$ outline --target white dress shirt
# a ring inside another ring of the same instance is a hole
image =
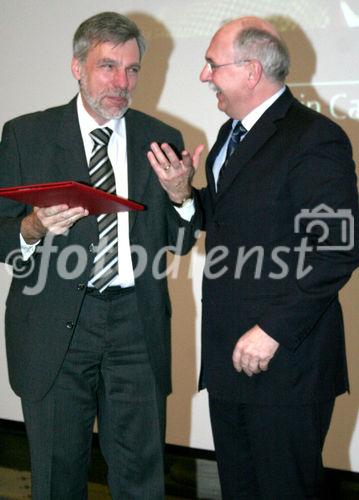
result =
[[[85,110],[80,93],[77,98],[77,107],[80,129],[83,141],[87,162],[89,164],[94,144],[90,134],[94,129],[108,127],[113,131],[108,146],[108,155],[114,171],[116,187],[116,194],[124,198],[128,198],[128,174],[126,134],[125,117],[110,120],[105,124],[100,126],[89,113]],[[128,211],[117,213],[118,221],[118,277],[112,282],[110,286],[117,286],[128,287],[134,285],[134,276],[131,257],[129,234],[129,214]]]

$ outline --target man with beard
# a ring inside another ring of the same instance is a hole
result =
[[[103,214],[96,218],[81,206],[69,207],[66,203],[45,208],[31,207],[2,198],[0,202],[0,259],[15,264],[18,251],[26,272],[22,279],[15,268],[6,308],[6,336],[9,374],[12,387],[21,398],[25,423],[30,445],[32,470],[32,498],[36,500],[55,499],[78,500],[87,498],[87,477],[94,420],[98,416],[99,440],[108,468],[108,478],[112,499],[164,499],[163,463],[166,397],[170,391],[170,303],[165,276],[167,246],[183,254],[192,244],[193,226],[178,215],[187,208],[175,209],[162,189],[146,158],[146,153],[152,140],[171,143],[180,152],[183,148],[182,137],[178,131],[153,118],[129,108],[132,94],[137,84],[145,42],[136,25],[127,18],[111,11],[89,18],[80,25],[74,36],[72,71],[80,86],[80,93],[69,104],[14,119],[5,125],[0,148],[0,186],[76,180],[143,203],[147,209],[140,213]],[[43,288],[34,292],[43,272],[46,272]],[[61,266],[59,255],[67,255],[66,265]],[[131,255],[131,244],[140,250],[137,255]],[[190,169],[183,167],[185,180]]]
[[[336,396],[348,390],[343,322],[338,293],[359,263],[358,226],[358,198],[351,146],[344,132],[327,118],[300,104],[285,86],[284,81],[289,69],[289,56],[286,46],[270,23],[253,16],[226,23],[213,37],[206,53],[206,63],[199,77],[215,90],[219,109],[231,118],[221,128],[206,163],[208,186],[196,194],[204,212],[207,255],[203,281],[202,365],[201,384],[208,389],[211,421],[224,500],[301,500],[305,498],[319,498],[322,468],[321,452],[330,421]],[[191,177],[168,144],[152,144],[148,156],[164,188],[172,198],[187,198],[191,192],[190,182],[185,186],[179,179]],[[351,219],[351,231],[344,232],[343,227]],[[191,160],[184,158],[187,170],[191,168]],[[169,162],[171,166],[166,171],[162,167]]]

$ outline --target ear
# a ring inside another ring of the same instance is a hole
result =
[[[74,57],[73,56],[71,63],[71,70],[73,75],[75,79],[79,81],[80,79],[80,63],[78,59]]]
[[[248,84],[251,89],[255,88],[261,79],[263,73],[263,69],[261,64],[259,60],[254,59],[248,62]]]

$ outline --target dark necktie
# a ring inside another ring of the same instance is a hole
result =
[[[110,214],[101,214],[97,218],[99,233],[99,242],[93,268],[90,275],[89,285],[95,286],[102,293],[118,274],[118,250],[117,246],[118,238],[118,226],[116,213]],[[90,182],[92,186],[103,190],[110,193],[115,193],[116,189],[114,171],[108,156],[108,144],[112,133],[111,129],[106,127],[93,130],[90,135],[94,142],[94,145],[89,165]]]
[[[219,172],[217,183],[217,192],[219,192],[223,181],[224,176],[228,163],[230,157],[238,146],[241,141],[242,136],[248,131],[239,120],[232,131],[228,145],[226,154],[226,158]]]

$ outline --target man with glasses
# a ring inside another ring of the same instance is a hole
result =
[[[246,17],[225,24],[214,36],[206,53],[206,63],[199,78],[216,92],[218,108],[230,118],[222,127],[206,162],[208,186],[199,192],[190,187],[195,168],[189,156],[179,160],[167,144],[152,144],[149,159],[170,199],[176,203],[192,197],[203,210],[207,255],[203,280],[202,367],[200,384],[209,391],[210,415],[224,500],[295,500],[320,497],[322,470],[321,452],[330,421],[336,396],[348,390],[348,384],[342,315],[337,294],[358,264],[358,198],[355,172],[349,140],[341,129],[327,118],[305,107],[296,100],[284,83],[289,70],[289,56],[286,46],[273,26],[262,19]],[[350,230],[344,239],[342,222],[336,213],[346,213],[350,221]]]

